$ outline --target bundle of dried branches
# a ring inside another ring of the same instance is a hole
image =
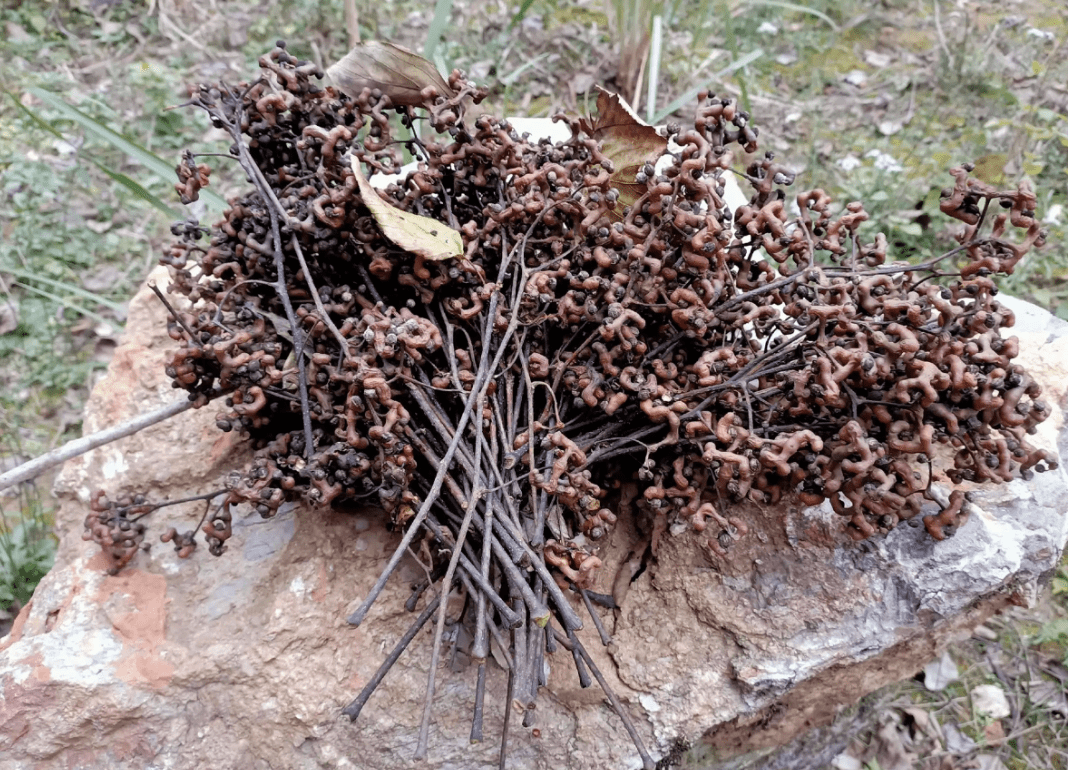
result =
[[[592,602],[611,601],[595,592],[600,545],[622,512],[652,521],[652,550],[670,525],[683,522],[704,535],[714,559],[754,527],[731,504],[745,500],[769,504],[796,493],[808,505],[829,500],[849,535],[860,540],[918,515],[935,538],[949,536],[965,515],[963,491],[938,511],[930,485],[940,471],[954,481],[999,482],[1054,466],[1055,459],[1026,440],[1048,411],[1032,378],[1013,361],[1019,344],[1000,335],[1014,318],[997,300],[993,273],[1008,273],[1042,237],[1030,188],[996,191],[956,169],[941,210],[965,223],[958,248],[916,265],[888,262],[884,236],[863,243],[858,230],[868,216],[859,202],[837,211],[821,189],[786,198],[793,176],[768,153],[741,174],[755,188],[749,203],[732,213],[722,199],[735,145],[755,153],[758,132],[731,100],[700,94],[692,127],[669,126],[666,137],[639,123],[612,94],[601,92],[597,119],[566,119],[574,135],[567,143],[532,142],[489,115],[465,121],[465,106],[484,95],[455,71],[445,82],[427,62],[390,45],[359,46],[332,73],[344,90],[317,87],[318,67],[293,58],[280,42],[251,84],[199,87],[191,100],[234,139],[231,151],[252,185],[211,231],[186,222],[164,260],[190,309],[172,311],[171,336],[180,344],[167,371],[199,407],[224,397],[218,427],[243,432],[258,450],[253,467],[228,480],[218,509],[206,509],[202,530],[212,553],[224,552],[234,504],[247,503],[265,517],[296,496],[316,505],[374,502],[404,535],[371,592],[349,620],[359,625],[403,555],[417,540],[433,541],[432,575],[414,588],[408,608],[425,607],[364,691],[344,711],[354,719],[418,629],[437,615],[419,756],[425,753],[444,624],[468,623],[478,672],[472,739],[482,739],[484,683],[491,638],[508,659],[511,697],[532,726],[536,693],[546,682],[544,654],[569,649],[584,685],[599,680],[649,768],[653,765],[626,713],[575,634],[583,605],[607,642]],[[86,530],[121,567],[136,553],[149,503],[97,497]],[[194,199],[210,170],[189,153],[179,169],[183,197]],[[405,150],[418,166],[377,194],[366,178],[398,171]],[[195,548],[197,532],[164,534],[184,556]],[[466,597],[460,616],[450,618],[443,597],[455,589]],[[992,203],[1009,211],[988,217]]]

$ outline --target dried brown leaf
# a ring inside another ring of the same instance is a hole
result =
[[[354,98],[365,88],[381,90],[395,106],[415,106],[424,103],[424,91],[431,87],[441,96],[448,98],[455,96],[455,92],[445,81],[431,62],[411,51],[391,43],[376,41],[367,41],[357,45],[340,60],[327,69],[327,73],[339,89]]]
[[[955,754],[966,754],[974,750],[977,746],[976,742],[960,730],[959,727],[953,724],[946,724],[943,728],[945,739],[944,745],[946,751]]]
[[[382,200],[363,174],[359,159],[354,156],[351,165],[359,186],[361,199],[368,208],[385,236],[400,248],[429,260],[440,260],[462,256],[464,251],[462,238],[459,232],[436,220],[398,209]]]
[[[1063,684],[1068,684],[1068,668],[1057,660],[1046,656],[1041,656],[1037,663],[1038,667],[1045,673],[1055,678]]]
[[[1063,718],[1068,718],[1068,699],[1061,685],[1044,679],[1031,679],[1027,686],[1029,699],[1035,706],[1047,709],[1058,714]]]
[[[877,748],[876,755],[879,765],[884,770],[912,770],[914,762],[917,758],[915,754],[907,750],[904,744],[902,733],[896,721],[891,716],[884,716],[874,738],[874,742]]]
[[[657,160],[666,152],[668,144],[667,139],[659,134],[655,128],[642,122],[619,96],[604,89],[598,87],[597,120],[580,120],[580,128],[591,137],[600,141],[602,153],[612,161],[613,169],[611,177],[612,185],[618,189],[620,194],[615,217],[621,218],[622,208],[635,203],[647,190],[646,185],[635,182],[635,177],[646,163],[656,164]]]
[[[941,728],[936,717],[923,708],[912,706],[914,707],[905,707],[900,709],[903,715],[914,723],[917,730],[931,738],[940,741],[943,739]]]
[[[1001,745],[1005,742],[1006,736],[1002,722],[999,720],[987,724],[984,729],[984,734],[986,745],[990,747],[997,747]]]

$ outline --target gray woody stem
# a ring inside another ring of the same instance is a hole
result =
[[[0,490],[34,478],[47,470],[68,460],[116,440],[133,434],[145,428],[192,408],[193,402],[184,400],[139,416],[126,422],[81,438],[70,441],[63,445],[0,475]]]

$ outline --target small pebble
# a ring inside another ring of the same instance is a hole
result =
[[[971,692],[972,702],[975,710],[994,719],[1001,719],[1011,715],[1011,709],[1005,694],[1001,687],[991,684],[976,686]]]
[[[859,760],[848,754],[839,754],[832,762],[831,767],[835,770],[862,770],[863,766]]]
[[[858,88],[863,86],[867,80],[867,76],[865,72],[861,70],[855,69],[847,73],[844,77],[845,82]]]

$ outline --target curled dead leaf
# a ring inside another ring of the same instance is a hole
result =
[[[905,707],[900,709],[903,723],[911,727],[911,734],[914,740],[918,741],[921,734],[940,742],[944,739],[937,717],[920,707]]]
[[[589,136],[600,141],[602,153],[612,161],[611,184],[619,190],[619,201],[614,216],[621,220],[623,208],[634,204],[647,190],[646,184],[638,182],[636,177],[646,163],[654,165],[667,150],[668,142],[655,128],[641,121],[618,95],[598,87],[597,120],[580,120],[580,128]]]
[[[1068,718],[1068,699],[1062,685],[1040,678],[1030,680],[1027,684],[1028,696],[1031,703],[1040,708],[1047,709],[1057,714],[1062,718]]]
[[[924,686],[931,691],[942,691],[949,683],[959,680],[959,672],[949,653],[945,652],[940,658],[927,664],[924,669]]]
[[[431,62],[409,50],[391,43],[376,41],[366,41],[358,44],[340,60],[328,68],[327,73],[339,89],[350,96],[355,97],[365,88],[378,89],[396,106],[414,106],[424,103],[424,89],[434,88],[440,96],[452,98],[456,93],[445,81]]]
[[[350,165],[357,179],[361,198],[387,238],[402,249],[430,260],[439,260],[462,256],[464,252],[462,237],[459,232],[436,220],[399,209],[383,201],[364,175],[358,158],[354,157]]]

